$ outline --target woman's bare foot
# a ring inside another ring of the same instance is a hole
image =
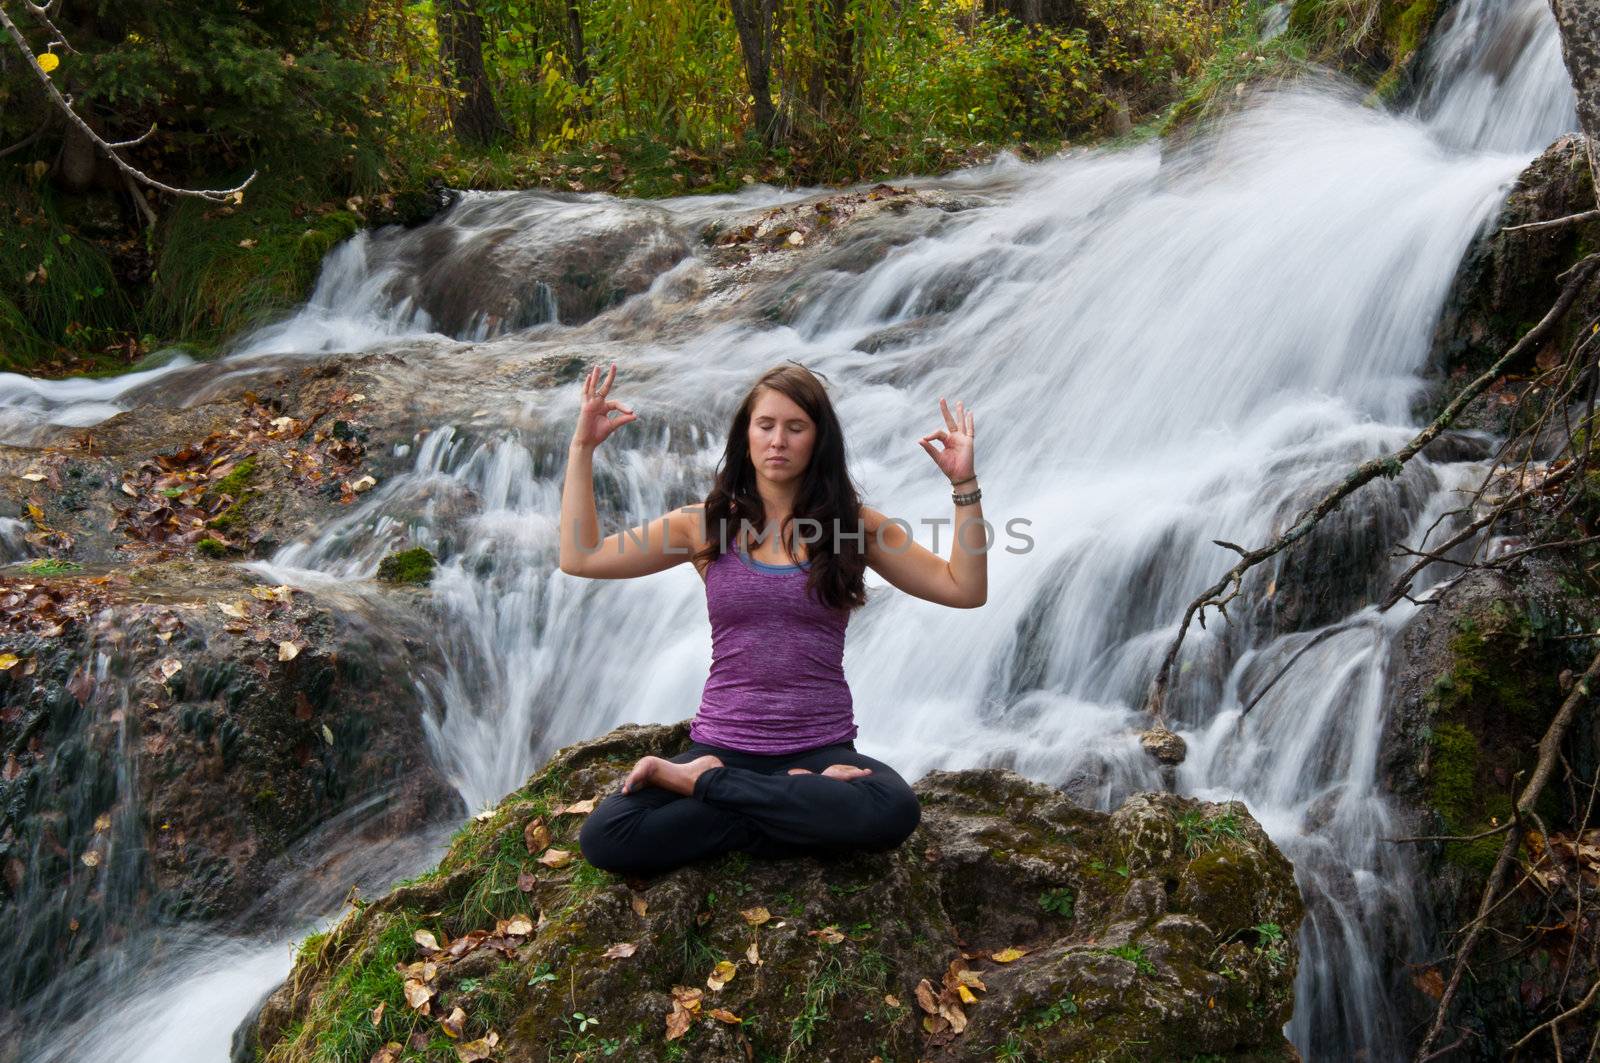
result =
[[[711,768],[723,766],[723,762],[714,755],[705,755],[688,762],[680,764],[657,756],[643,756],[631,770],[623,785],[623,792],[627,793],[647,785],[654,785],[684,796],[691,796],[696,781],[703,772]]]
[[[825,776],[845,781],[849,781],[872,773],[871,769],[845,764],[834,764],[825,769],[821,774]],[[787,774],[815,774],[810,769],[798,768],[790,768]]]

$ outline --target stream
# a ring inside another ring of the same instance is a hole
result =
[[[827,190],[752,186],[737,194],[633,202],[596,194],[468,192],[426,226],[361,232],[329,253],[312,297],[295,314],[240,340],[219,367],[182,359],[117,381],[0,381],[0,437],[21,442],[58,425],[91,424],[157,396],[193,402],[275,365],[391,349],[442,417],[395,453],[409,462],[336,522],[247,566],[266,581],[310,588],[369,578],[389,551],[424,544],[442,559],[432,587],[443,670],[420,674],[416,689],[433,755],[462,801],[404,843],[341,849],[341,823],[327,824],[285,858],[282,887],[251,936],[199,926],[154,927],[104,961],[45,990],[22,1055],[34,1060],[226,1061],[233,1030],[289,969],[296,940],[335,917],[351,882],[370,893],[433,864],[456,822],[519,786],[553,750],[627,722],[673,722],[693,713],[710,657],[703,585],[690,565],[631,581],[588,581],[559,573],[556,516],[580,384],[520,392],[497,381],[496,364],[535,353],[619,364],[613,394],[640,413],[596,454],[602,531],[613,532],[695,499],[710,481],[738,395],[767,366],[792,357],[827,375],[866,503],[910,521],[921,544],[948,554],[949,494],[916,440],[937,426],[940,396],[974,408],[986,517],[995,528],[987,604],[979,611],[944,609],[896,591],[868,572],[869,604],[854,617],[845,659],[865,751],[914,779],[933,769],[1005,765],[1102,809],[1164,781],[1138,743],[1144,690],[1189,601],[1237,557],[1212,540],[1262,545],[1355,463],[1399,446],[1415,433],[1432,332],[1458,265],[1525,165],[1577,120],[1554,24],[1543,0],[1460,0],[1421,57],[1423,88],[1403,113],[1362,106],[1360,89],[1332,75],[1249,95],[1209,136],[1182,144],[1083,149],[1031,164],[1008,155],[961,172],[894,183],[949,193],[962,209],[889,212],[861,221],[860,242],[888,248],[863,267],[841,254],[795,253],[793,269],[711,286],[695,240],[704,226],[735,213],[819,197]],[[1263,571],[1225,621],[1190,630],[1169,711],[1190,749],[1175,786],[1207,800],[1242,800],[1293,862],[1308,905],[1290,1037],[1307,1059],[1401,1059],[1406,1037],[1388,999],[1386,958],[1420,956],[1418,882],[1396,846],[1376,767],[1391,643],[1417,606],[1370,607],[1406,562],[1388,556],[1395,542],[1413,544],[1483,476],[1481,439],[1358,490],[1318,537],[1315,596],[1300,568]],[[642,283],[624,303],[568,323],[549,288],[526,291],[529,265],[587,246],[610,247]],[[1419,590],[1450,574],[1438,564],[1421,574]]]

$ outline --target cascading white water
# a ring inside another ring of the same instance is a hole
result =
[[[1140,696],[1188,601],[1234,561],[1213,539],[1259,545],[1354,463],[1407,440],[1429,338],[1456,266],[1520,168],[1577,118],[1542,0],[1462,0],[1424,59],[1430,74],[1414,113],[1372,111],[1342,81],[1310,81],[1252,99],[1209,139],[1163,156],[1161,145],[1079,153],[1028,166],[1014,159],[912,184],[960,192],[967,210],[912,212],[882,261],[855,273],[804,257],[794,274],[703,297],[707,266],[690,253],[619,309],[576,327],[550,321],[498,338],[481,317],[447,341],[408,291],[403,263],[434,239],[480,273],[473,236],[495,231],[497,245],[586,239],[632,225],[690,240],[705,222],[740,209],[807,197],[812,190],[639,203],[538,193],[474,194],[425,229],[363,234],[331,254],[304,312],[242,343],[235,357],[258,359],[406,343],[413,373],[547,353],[620,364],[616,393],[641,413],[595,459],[606,532],[644,521],[705,491],[737,396],[767,365],[793,356],[828,375],[867,502],[913,523],[924,546],[948,553],[949,497],[915,440],[937,425],[940,395],[974,406],[986,518],[996,527],[988,604],[978,612],[941,609],[869,579],[872,601],[854,617],[845,660],[866,750],[915,778],[928,769],[1005,764],[1103,808],[1162,781],[1137,744]],[[678,721],[696,707],[711,648],[701,583],[689,565],[623,584],[575,579],[556,570],[556,519],[578,384],[529,393],[499,391],[488,372],[459,415],[413,441],[413,470],[385,482],[337,525],[252,567],[277,582],[365,579],[390,549],[420,542],[443,556],[433,587],[447,672],[420,681],[435,753],[470,808],[494,802],[557,747],[628,721]],[[1384,540],[1355,582],[1335,587],[1337,627],[1263,636],[1247,622],[1190,631],[1174,723],[1191,745],[1176,785],[1201,797],[1242,799],[1294,862],[1309,908],[1291,1037],[1309,1058],[1394,1058],[1400,1049],[1383,970],[1414,894],[1375,775],[1389,643],[1411,606],[1380,614],[1362,604],[1389,570]],[[1397,482],[1364,487],[1345,507],[1413,542],[1481,468],[1417,460]],[[178,1014],[170,992],[145,1003]],[[283,973],[263,966],[261,990]]]

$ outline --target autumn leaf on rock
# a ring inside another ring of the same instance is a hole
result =
[[[692,1014],[680,1001],[674,1000],[672,1009],[666,1017],[666,1040],[671,1041],[683,1036],[687,1032],[692,1019]]]
[[[764,963],[760,958],[757,943],[752,941],[746,951],[746,958],[753,966],[759,966]]]
[[[552,815],[557,816],[567,814],[587,814],[593,811],[596,806],[596,798],[591,798],[569,805],[565,805],[555,809]]]
[[[764,907],[755,907],[748,909],[742,910],[740,914],[750,926],[758,926],[768,922],[771,918],[770,912]]]
[[[995,962],[1004,963],[1011,963],[1027,954],[1031,950],[1021,947],[1013,946],[992,953],[990,958]]]
[[[613,944],[602,954],[602,958],[610,959],[617,958],[625,958],[633,955],[637,948],[637,944],[624,942]]]
[[[726,984],[734,979],[737,971],[736,964],[730,961],[724,960],[717,964],[707,981],[707,986],[714,991],[720,991]]]
[[[278,661],[285,662],[293,659],[300,653],[300,647],[295,643],[291,641],[283,641],[278,644]]]
[[[642,918],[646,916],[648,905],[645,898],[636,894],[631,899],[631,906],[636,915]]]
[[[845,935],[834,926],[831,925],[817,930],[806,931],[808,935],[816,937],[829,944],[837,944],[845,940]]]
[[[538,862],[553,869],[558,869],[565,866],[572,861],[573,855],[570,851],[552,848],[547,850],[538,858]]]
[[[182,661],[174,657],[169,657],[162,660],[159,666],[163,679],[169,679],[175,674],[183,668]]]
[[[503,933],[515,936],[524,936],[532,932],[534,926],[532,918],[526,914],[516,914],[506,921]]]
[[[735,1024],[742,1023],[743,1020],[729,1010],[724,1008],[711,1009],[708,1013],[711,1017],[721,1022],[728,1024]]]
[[[461,1037],[466,1019],[466,1014],[461,1007],[455,1006],[448,1017],[440,1020],[440,1025],[446,1035],[453,1039],[457,1039]]]
[[[433,933],[427,930],[419,929],[413,934],[413,941],[427,950],[433,952],[441,951],[441,947]]]
[[[931,981],[924,977],[915,988],[915,993],[918,1004],[926,1012],[930,1014],[937,1014],[939,1009],[936,996],[933,991]]]
[[[370,1058],[368,1063],[397,1063],[403,1050],[403,1046],[398,1042],[389,1042],[377,1050]]]

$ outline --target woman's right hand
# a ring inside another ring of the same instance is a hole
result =
[[[599,381],[599,366],[591,367],[585,379],[579,415],[573,439],[575,444],[594,448],[602,442],[617,428],[638,418],[630,406],[606,397],[616,374],[616,364],[613,360],[604,382]],[[608,415],[613,409],[624,415],[614,420]]]

